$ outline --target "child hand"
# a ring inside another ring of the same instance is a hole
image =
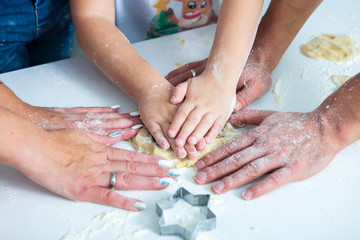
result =
[[[177,110],[179,106],[168,103],[173,89],[170,83],[166,82],[166,83],[157,84],[152,87],[146,96],[143,96],[139,101],[139,109],[141,118],[143,122],[160,147],[167,149],[171,147],[178,157],[183,158],[188,155],[190,159],[195,159],[198,155],[197,150],[194,145],[186,144],[187,145],[178,146],[175,144],[175,140],[171,138],[166,134]]]
[[[184,146],[186,142],[192,145],[196,144],[205,136],[206,143],[212,142],[225,124],[233,110],[236,98],[235,97],[235,89],[226,86],[211,74],[204,73],[197,77],[189,79],[188,81],[180,84],[174,88],[171,96],[170,103],[175,104],[181,103],[186,95],[185,102],[180,105],[168,130],[168,136],[172,138],[176,138],[175,144],[179,147]]]

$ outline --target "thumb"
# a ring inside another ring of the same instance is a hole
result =
[[[245,109],[237,112],[231,115],[228,121],[230,123],[235,126],[241,126],[242,124],[259,125],[263,122],[265,118],[266,118],[272,114],[276,112],[275,111],[265,110],[249,110]]]
[[[237,111],[241,109],[245,109],[248,105],[256,99],[263,95],[271,86],[271,80],[264,83],[265,82],[258,81],[254,79],[252,79],[245,83],[244,82],[243,88],[238,92],[236,96],[237,98],[237,102],[236,107],[234,111]]]
[[[170,103],[175,105],[176,104],[181,103],[184,99],[186,95],[188,87],[188,82],[184,82],[178,85],[174,88],[173,88],[171,97],[170,102]]]

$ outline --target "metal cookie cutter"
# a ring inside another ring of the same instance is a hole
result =
[[[208,203],[210,198],[210,194],[202,195],[194,195],[182,187],[180,187],[173,196],[168,199],[159,200],[156,204],[156,212],[159,217],[160,233],[162,235],[178,235],[187,240],[192,240],[196,239],[198,233],[202,231],[208,231],[214,229],[216,226],[216,217],[214,213],[208,208]],[[201,214],[203,214],[204,218],[197,221],[191,221],[188,225],[184,227],[183,225],[171,223],[167,223],[164,214],[166,210],[174,208],[174,207],[180,199],[185,201],[194,207],[198,207]]]

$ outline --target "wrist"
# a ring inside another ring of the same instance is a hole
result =
[[[360,119],[353,118],[343,111],[336,106],[334,106],[325,102],[312,112],[320,132],[326,139],[328,144],[331,145],[334,150],[338,152],[346,147],[360,138]]]

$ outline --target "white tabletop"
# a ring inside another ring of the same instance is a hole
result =
[[[243,186],[218,197],[211,193],[209,186],[197,186],[191,178],[196,172],[192,169],[184,170],[184,175],[169,189],[161,191],[118,191],[124,195],[138,198],[146,202],[148,207],[144,212],[134,213],[90,203],[74,202],[58,196],[35,184],[15,169],[0,164],[0,239],[68,239],[180,239],[176,237],[159,237],[158,232],[158,218],[155,212],[156,200],[171,197],[179,186],[183,186],[192,192],[198,194],[211,194],[210,207],[217,216],[217,229],[199,234],[199,239],[360,239],[360,187],[360,141],[342,151],[326,169],[308,180],[289,184],[258,199],[251,201],[243,201],[239,195],[248,186]],[[349,34],[359,42],[360,4],[355,0],[344,1],[328,0],[323,3],[306,24],[286,53],[273,74],[273,85],[278,81],[277,96],[283,99],[283,103],[277,101],[272,89],[248,107],[256,109],[274,109],[284,111],[311,111],[336,88],[328,77],[333,74],[340,74],[352,75],[360,71],[360,62],[338,64],[310,59],[300,55],[299,46],[307,41],[314,35],[325,33]],[[110,106],[114,104],[122,104],[121,111],[130,111],[136,107],[136,103],[123,92],[114,86],[85,56],[17,71],[0,75],[0,79],[25,101],[38,106]],[[205,58],[210,51],[215,26],[206,27],[139,43],[134,45],[141,55],[159,70],[164,75],[176,67],[175,62],[184,63]],[[130,148],[129,144],[124,142],[115,145],[119,147]]]

